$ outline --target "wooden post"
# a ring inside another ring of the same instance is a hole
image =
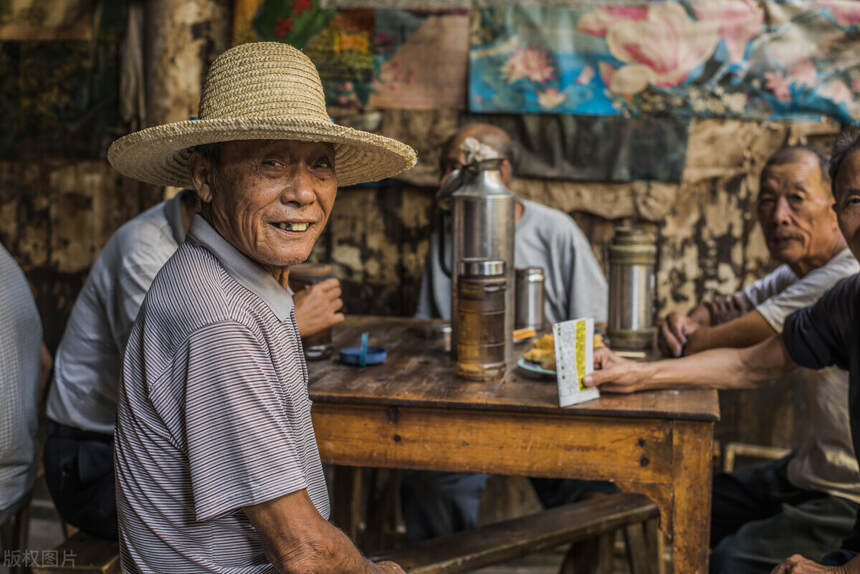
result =
[[[184,120],[197,115],[202,84],[209,62],[229,46],[230,18],[230,0],[150,0],[145,3],[146,117],[148,126]]]

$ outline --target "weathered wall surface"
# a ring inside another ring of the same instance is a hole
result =
[[[10,42],[0,45],[0,89],[6,116],[14,119],[14,130],[0,138],[0,240],[20,262],[35,288],[49,347],[55,349],[77,293],[102,245],[121,223],[160,200],[164,192],[126,180],[114,173],[103,159],[107,144],[124,130],[119,122],[119,38],[107,35],[88,50],[86,46]],[[607,247],[618,222],[655,221],[660,240],[657,285],[659,312],[686,311],[703,297],[733,292],[772,268],[753,212],[759,172],[767,156],[787,142],[828,143],[836,127],[826,124],[787,124],[699,119],[692,124],[683,179],[679,185],[642,182],[623,184],[517,181],[516,193],[570,213],[586,233],[599,260],[605,264]],[[346,312],[409,315],[414,311],[423,262],[434,221],[433,188],[404,185],[340,190],[330,224],[311,259],[331,261],[344,286]],[[805,401],[797,385],[782,385],[751,392],[722,394],[723,421],[717,431],[720,438],[789,445]],[[456,113],[387,111],[351,118],[351,124],[415,142],[424,159],[413,181],[434,182],[437,148],[456,126]],[[178,13],[176,22],[192,22],[191,36],[176,36],[186,43],[159,52],[171,62],[185,62],[190,76],[199,81],[200,65],[220,50],[220,15],[194,0],[187,11]],[[146,124],[155,118],[180,119],[189,115],[197,83],[178,83],[163,75],[160,86],[180,88],[181,98],[155,97],[125,99],[124,122]],[[83,69],[91,83],[107,70],[113,89],[86,90],[73,82]],[[52,85],[54,109],[46,104],[46,87]],[[170,0],[150,4],[152,13],[169,6]],[[90,94],[89,106],[79,106],[81,93]],[[76,111],[72,124],[61,121]],[[141,118],[128,118],[136,109]]]

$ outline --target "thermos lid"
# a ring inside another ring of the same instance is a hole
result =
[[[459,262],[458,269],[458,274],[462,276],[473,276],[483,277],[500,276],[505,274],[506,264],[505,260],[476,258],[465,258]]]
[[[515,268],[515,270],[517,281],[535,282],[544,281],[544,269],[540,266],[530,266],[528,267],[523,267]]]
[[[309,278],[314,279],[331,277],[332,273],[332,265],[327,263],[305,263],[294,265],[289,267],[289,279]]]
[[[613,243],[619,245],[650,245],[655,243],[656,239],[653,232],[646,228],[633,226],[627,227],[620,227],[615,230],[615,234],[613,239]]]

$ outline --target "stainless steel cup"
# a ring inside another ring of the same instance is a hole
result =
[[[540,331],[544,325],[544,316],[545,280],[543,267],[538,266],[521,267],[515,270],[516,283],[515,329],[532,328]]]

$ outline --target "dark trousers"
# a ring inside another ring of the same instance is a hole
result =
[[[409,540],[415,542],[473,528],[477,525],[481,497],[485,489],[489,475],[485,474],[458,473],[427,471],[408,471],[404,474],[401,490],[403,514]],[[531,478],[531,482],[544,508],[551,508],[578,500],[586,491],[617,492],[617,487],[611,482]]]
[[[62,519],[87,533],[102,538],[117,539],[117,516],[114,480],[113,451],[113,436],[83,431],[51,422],[44,450],[44,462],[46,482],[56,508]]]
[[[787,480],[787,466],[793,454],[774,462],[745,468],[731,474],[720,473],[714,477],[712,507],[710,572],[723,574],[768,573],[783,560],[796,553],[818,562],[829,552],[840,547],[843,540],[852,532],[858,504],[823,492],[798,488]]]

